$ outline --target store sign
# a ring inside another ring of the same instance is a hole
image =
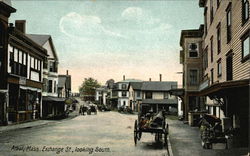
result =
[[[26,78],[22,77],[20,77],[19,80],[19,84],[24,85],[26,85]]]
[[[199,91],[200,91],[208,87],[209,86],[209,82],[211,81],[207,80],[202,83],[201,84],[199,87]]]

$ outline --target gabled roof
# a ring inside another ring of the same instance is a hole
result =
[[[52,51],[56,59],[58,60],[58,57],[53,43],[51,35],[39,34],[26,34],[27,36],[41,46],[45,46],[44,45],[48,40],[51,46]]]
[[[132,85],[133,90],[141,90],[143,83],[144,82],[130,82],[131,87]]]
[[[141,90],[144,91],[167,91],[171,90],[174,85],[176,87],[177,86],[177,82],[173,81],[145,81],[147,82],[143,82]]]

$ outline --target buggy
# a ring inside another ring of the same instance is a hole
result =
[[[139,119],[135,120],[134,127],[134,142],[136,146],[138,140],[139,141],[141,139],[142,133],[148,133],[155,134],[155,141],[158,141],[162,139],[163,136],[166,147],[168,147],[168,133],[169,135],[168,125],[166,122],[166,113],[164,107],[163,108],[159,108],[158,105],[153,104],[141,104],[140,107],[140,109],[138,113],[138,118]]]

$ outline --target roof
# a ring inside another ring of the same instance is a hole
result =
[[[127,79],[123,80],[116,83],[122,83],[127,82],[125,83],[134,82],[142,82],[142,80],[136,79]]]
[[[203,33],[204,25],[200,25],[200,28],[198,29],[182,30],[181,33],[180,42],[180,46],[184,45],[183,44],[184,38],[193,38],[202,37]]]
[[[147,82],[143,82],[141,89],[143,91],[167,91],[171,90],[173,86],[177,86],[177,82],[175,81],[145,81]]]
[[[51,48],[54,55],[57,60],[58,60],[58,57],[53,43],[51,35],[35,34],[26,34],[26,36],[27,36],[35,42],[41,46],[42,46],[48,41],[50,42]]]
[[[2,2],[10,6],[12,6],[11,1],[12,0],[0,0],[0,2]]]
[[[41,46],[42,46],[48,41],[51,36],[49,35],[45,35],[31,34],[25,34],[34,41]]]
[[[60,102],[64,102],[65,100],[65,98],[61,98],[49,96],[43,96],[42,99],[43,101],[47,101]]]
[[[134,90],[141,90],[143,82],[130,82],[130,84]]]
[[[17,11],[16,10],[16,9],[12,7],[11,0],[0,0],[0,5],[1,9],[5,9],[3,10],[5,11],[9,14]]]
[[[178,102],[178,100],[176,99],[143,99],[142,102],[142,104],[177,104]]]

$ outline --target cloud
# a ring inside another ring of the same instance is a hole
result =
[[[156,18],[153,17],[150,12],[147,11],[141,8],[137,7],[129,7],[125,9],[121,14],[121,16],[124,20],[138,23],[151,25],[158,24],[160,23],[160,19]]]
[[[114,32],[105,28],[102,24],[102,20],[97,16],[81,15],[77,13],[73,12],[71,12],[61,18],[60,21],[59,25],[60,31],[67,35],[67,36],[81,38],[93,38],[106,36],[122,38],[127,38],[119,33],[115,32]]]

